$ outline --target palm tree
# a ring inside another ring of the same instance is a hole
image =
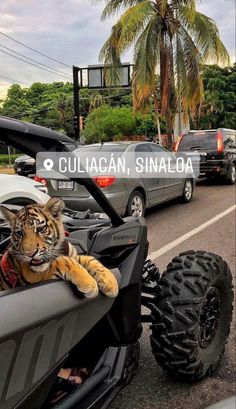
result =
[[[90,112],[95,109],[105,104],[105,99],[104,99],[102,94],[98,92],[94,92],[90,97],[89,112]]]
[[[200,71],[201,64],[208,62],[229,63],[229,54],[220,39],[218,29],[214,21],[210,18],[196,10],[195,0],[158,0],[154,1],[140,0],[106,0],[107,3],[103,11],[102,18],[104,20],[122,10],[123,14],[112,28],[111,34],[100,52],[100,58],[107,67],[106,78],[107,82],[115,83],[119,81],[121,69],[121,55],[134,45],[133,90],[133,100],[134,110],[146,108],[150,102],[150,98],[154,97],[156,115],[159,111],[161,115],[166,115],[167,132],[171,136],[173,129],[174,116],[177,109],[177,101],[179,100],[181,110],[186,113],[195,114],[203,99],[203,86]],[[160,77],[160,98],[157,97],[157,72]]]

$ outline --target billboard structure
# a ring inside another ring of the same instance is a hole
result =
[[[80,89],[83,88],[96,89],[119,88],[130,88],[131,84],[132,75],[132,71],[133,65],[129,63],[123,63],[121,66],[119,75],[116,80],[117,81],[109,79],[110,75],[109,71],[110,69],[112,74],[112,67],[101,65],[91,65],[85,68],[80,68],[73,65],[73,79],[74,101],[74,125],[75,137],[78,141],[80,137],[80,128],[79,124],[80,112]]]

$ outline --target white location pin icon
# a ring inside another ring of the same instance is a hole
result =
[[[44,168],[48,171],[49,171],[53,168],[54,164],[54,163],[52,159],[45,159],[43,163]]]

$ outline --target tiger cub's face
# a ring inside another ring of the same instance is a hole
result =
[[[9,222],[11,226],[11,251],[18,260],[21,261],[28,262],[33,270],[38,271],[42,270],[42,267],[46,268],[60,253],[60,248],[65,236],[61,216],[64,206],[63,201],[57,198],[51,198],[46,205],[38,205],[36,204],[28,205],[23,208],[16,214],[4,206],[0,206],[0,209],[3,215]]]

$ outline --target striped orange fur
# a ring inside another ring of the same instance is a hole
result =
[[[25,285],[29,283],[38,283],[47,280],[58,278],[70,281],[87,297],[92,298],[97,296],[99,290],[109,297],[115,297],[118,293],[118,286],[117,281],[112,272],[91,256],[83,255],[77,255],[76,248],[66,241],[61,215],[64,207],[63,201],[58,198],[51,198],[46,205],[33,204],[24,207],[17,214],[4,206],[0,206],[1,212],[11,225],[11,243],[7,253],[8,258],[13,268],[16,273],[19,285]],[[9,285],[6,281],[4,274],[0,272],[0,290],[10,289]]]

